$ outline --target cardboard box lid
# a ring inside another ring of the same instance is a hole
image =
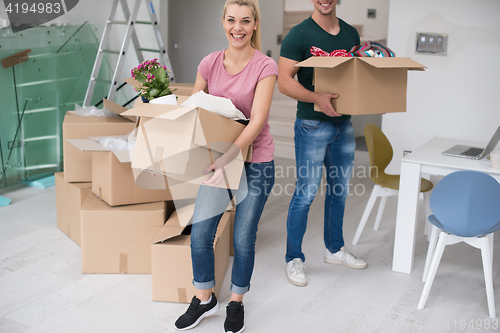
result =
[[[120,115],[122,113],[128,110],[128,108],[126,108],[118,104],[104,98],[103,99],[103,104],[106,109]]]
[[[195,146],[192,140],[194,135],[197,112],[187,112],[186,114],[175,121],[164,120],[156,117],[145,122],[141,120],[138,128],[137,139],[132,164],[132,168],[157,172],[164,170],[173,173],[181,174],[185,171],[188,161],[187,159],[178,160],[174,165],[169,163],[166,169],[162,167],[162,162],[165,158],[187,153]]]
[[[141,83],[134,78],[133,77],[122,79],[125,80],[123,81],[133,86],[134,87],[141,87],[142,85]]]
[[[304,67],[327,68],[333,68],[350,61],[362,61],[376,68],[403,68],[409,70],[417,70],[422,71],[427,67],[407,57],[325,57],[313,56],[295,65],[297,67]]]
[[[180,235],[191,220],[194,213],[194,204],[193,204],[180,208],[175,211],[174,212],[154,239],[153,244],[157,244],[173,238]]]
[[[125,118],[131,120],[129,121],[135,122],[137,118],[134,117],[121,115],[129,109],[111,101],[104,98],[103,97],[103,102],[104,108]]]
[[[374,67],[379,68],[406,68],[407,70],[411,70],[424,71],[426,67],[423,65],[407,57],[378,57],[374,58],[370,57],[360,57],[359,60],[364,62]]]
[[[129,124],[132,120],[125,117],[119,116],[107,117],[101,116],[103,117],[97,116],[81,116],[77,115],[75,111],[67,111],[63,121],[65,125],[71,124],[75,124],[80,125],[80,124],[111,123],[124,123]]]
[[[123,113],[129,109],[118,104],[104,98],[103,99],[103,104],[106,109],[122,117],[97,117],[93,116],[83,117],[86,118],[103,118],[118,119],[122,120],[126,119],[130,121],[135,122],[135,117],[123,117],[122,114]],[[78,116],[75,111],[68,111],[67,114]]]
[[[174,120],[180,117],[189,112],[198,109],[195,107],[190,106],[174,105],[165,105],[146,103],[141,103],[133,108],[126,111],[121,115],[127,116],[131,116],[163,119],[170,120]]]
[[[70,143],[82,151],[87,152],[110,152],[110,150],[104,147],[97,142],[102,138],[106,138],[108,136],[102,136],[100,137],[90,137],[87,139],[65,139]],[[131,162],[130,154],[129,151],[111,151],[117,158],[121,163]]]
[[[304,67],[327,68],[332,68],[349,61],[351,61],[355,58],[349,57],[327,57],[313,56],[305,60],[296,64],[295,67]]]

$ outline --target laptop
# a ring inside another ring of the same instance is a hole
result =
[[[481,148],[468,146],[464,145],[457,145],[441,153],[444,155],[478,160],[481,159],[490,153],[496,146],[500,140],[500,127],[498,127],[488,144],[485,148]]]

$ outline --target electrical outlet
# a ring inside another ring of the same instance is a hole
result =
[[[367,18],[376,18],[376,9],[368,9],[367,12]]]
[[[279,34],[277,36],[277,44],[281,44],[282,40],[282,36],[283,35]]]
[[[447,45],[447,34],[418,32],[416,39],[416,53],[428,53],[438,55],[446,55]]]

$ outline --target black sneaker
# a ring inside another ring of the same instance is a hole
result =
[[[175,323],[176,330],[187,330],[192,328],[198,325],[201,320],[205,317],[213,314],[217,312],[219,308],[219,304],[214,293],[212,293],[212,298],[209,304],[201,305],[200,300],[194,295],[188,309],[184,314],[179,317]]]
[[[244,321],[244,305],[240,302],[232,301],[227,305],[226,310],[227,316],[224,325],[224,331],[227,333],[238,333],[243,332],[245,328]]]

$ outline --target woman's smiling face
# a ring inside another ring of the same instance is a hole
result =
[[[258,22],[255,19],[250,7],[242,5],[232,4],[227,7],[224,19],[223,20],[223,24],[229,43],[233,46],[239,48],[251,43],[251,38],[254,31],[257,27]]]

